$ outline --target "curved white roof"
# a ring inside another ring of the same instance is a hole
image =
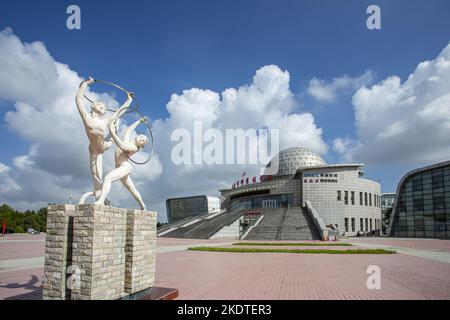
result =
[[[276,176],[287,175],[291,175],[295,174],[298,169],[309,167],[323,166],[327,164],[322,157],[318,154],[308,149],[301,147],[296,147],[292,148],[286,149],[280,152],[274,157],[272,159],[266,167],[265,174],[278,175]],[[278,171],[276,171],[276,163],[278,160]],[[273,171],[274,168],[276,172]]]

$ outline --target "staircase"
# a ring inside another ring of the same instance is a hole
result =
[[[241,217],[243,213],[242,209],[238,209],[231,212],[225,212],[218,215],[210,215],[202,218],[196,221],[191,224],[185,224],[179,227],[174,230],[160,235],[162,237],[182,238],[201,239],[208,239],[222,228],[231,224]]]
[[[264,208],[262,213],[264,217],[256,227],[251,230],[244,240],[313,240],[320,239],[320,235],[308,214],[305,213],[301,207],[291,207],[289,208],[265,209]]]
[[[301,207],[293,207],[288,210],[284,223],[281,234],[278,240],[316,240],[320,239],[320,235],[308,214],[305,213]]]
[[[280,232],[279,228],[283,220],[283,217],[287,208],[277,208],[275,209],[262,209],[262,214],[264,216],[257,226],[250,231],[245,238],[245,240],[277,240],[277,237]]]

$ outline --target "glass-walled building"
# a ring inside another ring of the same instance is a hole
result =
[[[218,197],[212,197],[204,195],[200,195],[202,196],[197,196],[167,199],[166,202],[166,206],[168,221],[168,223],[174,223],[189,217],[194,217],[203,214],[209,213],[220,210],[220,201]]]
[[[390,236],[399,237],[441,238],[450,238],[450,161],[414,170],[403,177],[398,186],[396,199],[391,220]]]
[[[381,196],[381,200],[382,228],[382,234],[386,235],[390,220],[395,201],[396,194],[394,193],[383,193]]]

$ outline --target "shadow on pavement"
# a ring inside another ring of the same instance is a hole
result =
[[[17,295],[5,298],[5,300],[42,300],[42,286],[39,284],[40,280],[36,275],[32,275],[31,280],[26,283],[22,284],[18,283],[9,283],[5,285],[0,284],[0,288],[13,289],[17,289],[22,288],[31,292],[24,293]]]

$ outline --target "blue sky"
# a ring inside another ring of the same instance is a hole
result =
[[[374,75],[372,85],[395,74],[403,80],[414,71],[419,62],[434,59],[450,41],[450,2],[445,0],[417,1],[313,1],[287,0],[269,1],[265,0],[225,1],[77,1],[82,13],[82,30],[70,31],[65,26],[67,1],[1,1],[0,8],[0,30],[10,26],[15,35],[25,42],[42,41],[55,60],[66,64],[84,78],[90,75],[124,84],[136,93],[145,113],[155,119],[168,117],[166,106],[172,93],[195,87],[221,92],[227,88],[250,84],[255,71],[264,66],[273,64],[290,73],[290,88],[297,98],[299,112],[312,112],[317,126],[323,129],[322,139],[331,147],[325,157],[329,163],[342,160],[332,149],[333,140],[339,137],[356,138],[354,107],[351,100],[355,90],[344,91],[333,103],[323,104],[306,93],[309,81],[313,78],[329,81],[342,76],[357,77],[370,69]],[[394,191],[398,181],[405,172],[421,161],[409,163],[375,164],[366,167],[367,176],[382,182],[383,191]],[[1,162],[9,166],[18,154],[26,153],[30,145],[28,141],[8,128],[2,119],[0,128]],[[380,5],[382,17],[382,29],[370,31],[366,27],[366,8],[371,4]],[[1,101],[0,117],[13,108],[11,101]]]

